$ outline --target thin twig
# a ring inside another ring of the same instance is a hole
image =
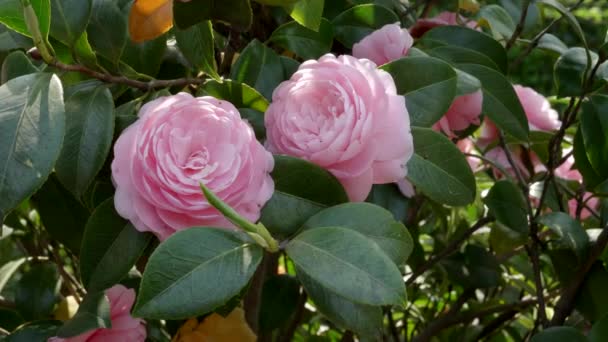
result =
[[[448,256],[453,253],[460,248],[461,244],[465,241],[476,231],[495,219],[491,217],[482,217],[472,226],[460,236],[449,243],[442,251],[435,255],[431,257],[424,263],[413,272],[406,282],[407,286],[411,284],[421,275],[432,267],[443,258]]]
[[[305,309],[305,305],[308,299],[308,297],[305,291],[302,291],[298,300],[297,307],[294,315],[288,326],[278,339],[279,342],[287,342],[292,341],[296,331],[303,317]]]
[[[507,42],[505,46],[506,51],[509,51],[523,31],[524,26],[531,0],[525,0],[522,6],[522,10],[519,21],[513,33],[510,38]]]

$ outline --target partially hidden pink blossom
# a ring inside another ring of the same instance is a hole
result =
[[[402,28],[397,24],[388,24],[370,34],[357,43],[353,45],[352,51],[352,55],[357,58],[365,58],[371,60],[379,66],[406,56],[413,43],[413,39],[407,30]]]
[[[210,97],[193,97],[185,92],[172,96],[162,97],[144,105],[139,113],[139,119],[122,133],[114,147],[114,159],[112,163],[112,177],[117,189],[114,200],[117,213],[132,222],[137,230],[153,232],[162,241],[175,232],[192,226],[209,226],[233,228],[232,224],[203,197],[199,183],[204,184],[239,213],[251,221],[258,220],[262,206],[269,200],[274,190],[274,184],[269,174],[274,165],[273,157],[256,139],[252,128],[240,116],[239,112],[230,102]]]
[[[466,18],[456,13],[444,11],[440,13],[436,16],[431,18],[424,18],[418,19],[414,25],[410,27],[409,31],[412,37],[416,38],[420,37],[433,28],[440,26],[455,25],[461,25],[463,22],[466,27],[474,29],[477,27],[477,22]]]
[[[115,342],[144,342],[147,335],[145,323],[142,319],[132,317],[130,313],[131,308],[135,300],[135,291],[127,288],[121,285],[116,285],[106,291],[106,295],[110,303],[110,308],[111,328],[103,328],[95,329],[73,337],[65,338],[54,337],[47,340],[50,342],[106,342],[110,341]]]
[[[460,96],[455,98],[448,110],[440,120],[433,125],[433,129],[444,132],[448,137],[455,137],[457,131],[463,131],[471,125],[479,125],[480,123],[479,117],[481,113],[482,109],[483,96],[481,90],[479,90],[473,93]]]
[[[376,68],[376,64],[369,60],[346,56],[336,57],[328,53],[319,59],[304,62],[289,80],[282,83],[274,90],[272,102],[265,115],[265,124],[267,132],[267,146],[270,151],[305,159],[330,171],[343,185],[351,201],[363,201],[371,190],[372,185],[396,182],[404,178],[407,173],[406,164],[413,154],[413,144],[409,119],[404,97],[397,94],[394,81],[388,73]]]
[[[525,112],[529,125],[530,131],[551,131],[559,129],[561,125],[558,114],[551,106],[548,100],[542,95],[538,93],[533,89],[519,85],[514,85],[514,89]]]

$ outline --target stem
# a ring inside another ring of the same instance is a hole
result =
[[[31,33],[34,44],[37,48],[43,60],[48,64],[55,60],[47,45],[46,40],[42,35],[40,28],[38,19],[36,14],[29,0],[21,0],[25,21],[29,32]]]
[[[523,30],[528,11],[529,6],[531,1],[529,0],[525,0],[523,4],[522,9],[521,15],[518,23],[512,35],[508,41],[505,46],[506,51],[508,52],[512,47],[516,41],[517,39],[521,34]]]

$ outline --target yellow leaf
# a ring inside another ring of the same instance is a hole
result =
[[[223,317],[217,314],[213,314],[205,318],[199,325],[195,318],[188,320],[179,330],[172,340],[172,342],[231,342],[235,341],[244,342],[253,342],[258,339],[246,322],[244,312],[241,308],[235,308],[227,317]]]
[[[172,13],[173,4],[173,0],[135,0],[131,8],[129,19],[129,31],[131,39],[135,42],[141,42],[153,39],[168,31],[173,25],[173,11]]]

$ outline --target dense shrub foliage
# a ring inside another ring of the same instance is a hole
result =
[[[608,253],[608,95],[608,45],[602,20],[608,10],[604,1],[516,0],[369,0],[0,0],[0,220],[0,333],[5,341],[377,341],[608,341]]]

